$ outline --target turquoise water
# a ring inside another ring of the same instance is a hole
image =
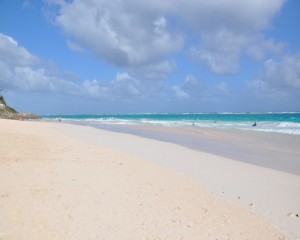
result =
[[[95,115],[51,115],[43,116],[43,119],[50,121],[58,121],[60,118],[62,121],[75,122],[81,122],[87,124],[105,124],[152,125],[156,125],[168,127],[183,127],[187,126],[200,127],[231,129],[251,130],[255,131],[274,132],[290,134],[300,134],[300,113],[295,113],[197,113],[189,114],[191,113],[173,114],[129,114]],[[254,122],[256,122],[257,126],[252,126]]]

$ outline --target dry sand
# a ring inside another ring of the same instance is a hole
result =
[[[130,135],[99,130],[87,127],[55,123],[31,122],[0,120],[0,240],[17,239],[70,239],[74,240],[93,239],[175,239],[286,239],[287,234],[294,238],[299,237],[299,219],[295,216],[299,202],[299,176],[247,164],[185,148],[171,143],[161,142]],[[280,207],[280,214],[273,212],[268,220],[253,210],[262,208],[263,212],[272,211],[274,206]],[[227,202],[219,198],[222,194],[227,196]],[[245,200],[247,207],[237,203]],[[291,211],[286,213],[282,216],[282,211]]]

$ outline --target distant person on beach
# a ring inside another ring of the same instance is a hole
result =
[[[255,121],[252,125],[253,127],[257,126],[257,123]]]

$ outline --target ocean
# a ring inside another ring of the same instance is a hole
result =
[[[154,125],[166,127],[188,127],[188,126],[209,128],[232,129],[269,132],[300,135],[300,112],[284,112],[276,113],[272,112],[270,113],[187,113],[173,114],[169,113],[163,114],[118,114],[90,115],[86,114],[78,115],[45,115],[41,117],[47,121],[62,121],[87,125],[97,126],[112,125]]]

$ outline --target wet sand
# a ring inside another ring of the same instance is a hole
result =
[[[300,176],[300,135],[294,135],[241,130],[193,127],[171,127],[127,125],[94,124],[93,126],[102,129],[119,132],[127,133],[139,136],[177,144],[199,151],[221,156],[238,161],[265,167],[294,174]]]

